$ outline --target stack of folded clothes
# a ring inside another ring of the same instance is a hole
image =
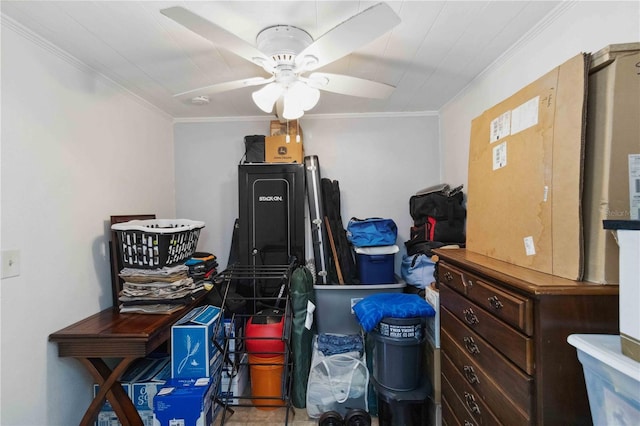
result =
[[[124,281],[123,287],[119,295],[119,312],[160,313],[171,313],[183,307],[193,299],[193,295],[204,288],[202,281],[196,282],[189,275],[189,267],[183,264],[155,269],[145,269],[125,268],[121,270],[119,275]]]
[[[205,252],[196,252],[184,263],[188,268],[188,275],[196,281],[201,280],[210,280],[217,272],[217,258],[214,254]]]

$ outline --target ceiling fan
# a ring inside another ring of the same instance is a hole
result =
[[[206,39],[263,68],[271,76],[250,78],[220,83],[179,93],[173,96],[181,98],[195,98],[251,86],[265,86],[252,93],[253,100],[260,109],[267,113],[272,113],[275,106],[277,118],[290,120],[299,118],[318,103],[320,90],[352,96],[383,99],[389,96],[395,87],[387,84],[345,75],[317,72],[312,72],[351,53],[389,31],[399,23],[400,19],[386,3],[379,3],[349,18],[315,40],[303,29],[288,25],[277,25],[265,28],[257,36],[255,46],[212,22],[180,6],[163,9],[161,13]]]

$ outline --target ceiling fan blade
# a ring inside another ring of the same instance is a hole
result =
[[[173,95],[177,98],[182,97],[192,97],[198,95],[209,95],[237,89],[269,83],[275,80],[273,76],[269,78],[257,77],[220,83],[219,83],[208,86],[202,87],[184,92]]]
[[[345,75],[326,73],[312,73],[306,80],[307,84],[318,89],[335,93],[354,96],[378,99],[385,99],[392,93],[395,87],[387,84]]]
[[[266,69],[271,67],[275,67],[273,60],[249,43],[223,28],[204,18],[180,6],[176,6],[160,10],[162,14],[182,25],[197,34],[218,46],[227,50],[253,63]]]
[[[343,57],[381,36],[400,23],[400,19],[394,11],[385,3],[379,3],[348,19],[327,32],[302,51],[296,58],[296,65],[305,67],[307,71],[314,70]],[[307,62],[308,57],[314,57],[317,61]]]

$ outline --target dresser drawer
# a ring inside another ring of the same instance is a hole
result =
[[[478,426],[478,423],[473,420],[472,416],[468,414],[462,403],[455,394],[451,386],[445,377],[443,380],[443,390],[446,386],[447,391],[445,395],[444,389],[443,391],[442,400],[442,422],[443,426]]]
[[[485,339],[494,347],[529,375],[533,374],[534,367],[533,352],[533,340],[497,318],[479,306],[447,286],[443,285],[440,289],[440,295],[441,307],[447,309],[467,326]]]
[[[464,353],[466,357],[491,375],[491,379],[499,389],[507,390],[510,399],[527,413],[532,413],[533,378],[523,372],[478,335],[467,327],[457,318],[446,309],[441,309],[441,315],[444,326],[441,332],[442,344],[442,350],[452,353],[459,351]]]
[[[484,425],[496,425],[501,424],[490,409],[480,393],[471,387],[461,374],[457,371],[451,360],[447,357],[446,353],[442,352],[442,396],[448,400],[455,412],[456,416],[464,423],[464,419],[473,419],[473,423]]]
[[[439,264],[439,273],[444,274],[442,281],[451,288],[465,295],[479,305],[511,325],[517,328],[526,334],[531,336],[533,332],[533,302],[527,298],[493,285],[490,281],[460,270],[445,264]]]
[[[463,294],[466,294],[466,288],[464,276],[465,273],[449,265],[439,262],[437,272],[438,270],[438,275],[437,279],[440,284],[445,284],[451,288]]]
[[[505,365],[493,364],[488,364],[481,366],[453,342],[447,333],[443,331],[442,349],[448,356],[457,371],[464,377],[466,381],[485,401],[491,408],[496,416],[505,424],[510,425],[530,423],[531,411],[531,397],[516,402],[516,396],[522,395],[522,391],[527,389],[526,380],[511,388],[503,388],[494,381],[493,373]],[[516,368],[507,365],[506,368]]]

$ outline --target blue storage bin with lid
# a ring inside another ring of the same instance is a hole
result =
[[[388,246],[368,247],[356,247],[355,250],[360,281],[361,284],[391,284],[396,282],[394,273],[395,255],[399,250],[398,245],[392,245]]]

